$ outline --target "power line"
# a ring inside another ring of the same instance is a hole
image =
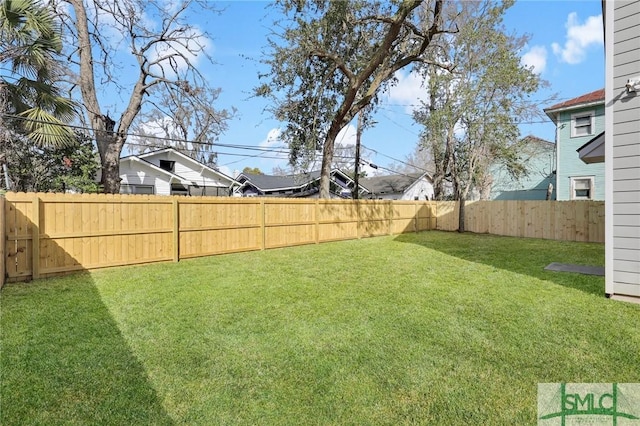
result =
[[[394,174],[404,176],[413,179],[415,178],[415,176],[411,176],[401,172],[381,166],[376,166],[380,169],[381,169],[385,170]],[[427,172],[425,171],[425,173],[429,173]]]
[[[214,151],[215,155],[239,156],[245,158],[254,158],[259,157],[267,159],[283,159],[285,158],[274,156],[266,156],[265,154],[271,153],[280,154],[288,154],[288,148],[284,146],[268,147],[258,147],[249,145],[200,142],[166,137],[162,137],[150,135],[141,135],[127,132],[126,136],[133,137],[148,138],[163,141],[195,144],[213,147],[220,147],[245,150],[261,151],[261,154],[252,155]],[[81,126],[45,122],[41,120],[35,120],[24,117],[6,114],[2,114],[3,117],[12,118],[38,123],[49,124],[87,131],[94,131],[90,128]],[[149,147],[150,145],[127,140],[125,144],[129,146],[140,146]],[[50,133],[41,133],[42,135],[55,136],[57,134]],[[224,165],[233,164],[244,160],[241,159]]]
[[[268,156],[265,154],[278,154],[289,155],[289,148],[285,146],[265,147],[261,147],[252,145],[203,142],[193,141],[184,139],[127,133],[126,136],[137,138],[145,138],[163,141],[200,145],[219,148],[227,148],[254,151],[259,151],[262,153],[253,155],[227,152],[213,151],[217,155],[222,155],[242,157],[242,159],[224,164],[223,166],[234,164],[248,158],[253,158],[276,159],[285,160],[280,156]],[[1,114],[6,118],[13,118],[27,121],[68,127],[74,129],[78,129],[92,132],[93,129],[82,126],[51,123],[19,116],[7,114]],[[425,172],[429,171],[425,169],[403,160],[390,156],[372,148],[363,145],[364,148],[382,156],[420,171]],[[130,146],[143,146],[147,147],[150,145],[138,142],[130,141],[124,142]],[[355,157],[347,156],[338,156],[334,155],[333,159],[355,160]],[[376,166],[379,168],[397,174],[408,176],[401,173],[381,166]],[[385,115],[390,121],[399,126],[405,128],[399,124]],[[411,130],[404,128],[408,131],[415,134]],[[595,116],[601,116],[604,114],[599,114]],[[53,136],[53,134],[48,135]]]
[[[407,128],[391,118],[386,114],[382,113],[383,116],[392,123],[406,131],[414,135],[419,137],[420,135],[412,130]]]
[[[403,160],[398,159],[382,153],[376,150],[371,148],[364,145],[361,145],[365,148],[378,154],[382,156],[411,167],[424,172],[428,172],[427,170],[420,167],[414,165]]]
[[[514,120],[514,123],[518,125],[541,124],[552,124],[552,121],[545,119],[539,119],[541,120],[536,120],[522,121]],[[386,108],[382,106],[378,106],[379,109],[396,113],[402,114],[408,116],[413,117],[413,113],[410,113],[402,111],[398,111],[390,108]],[[391,121],[391,122],[408,131],[415,134],[415,133],[391,119],[388,115],[382,113],[383,116]],[[595,114],[596,117],[600,116],[604,116],[604,114]],[[491,121],[482,121],[486,123],[491,123]],[[473,121],[473,123],[477,123],[481,121],[478,121]],[[405,105],[406,106],[414,106],[410,104]],[[403,105],[398,104],[399,107]],[[566,99],[572,99],[571,97]]]
[[[256,158],[282,160],[287,160],[281,156],[269,156],[265,154],[289,154],[288,148],[284,147],[277,147],[269,148],[235,144],[201,143],[201,144],[213,147],[223,147],[247,150],[260,151],[260,154],[253,155],[218,151],[213,151],[214,154],[219,155],[242,157],[241,159],[218,166],[228,166],[245,160],[251,158]],[[364,148],[388,158],[392,160],[425,172],[427,171],[414,165],[382,153],[377,150],[367,147],[363,145]],[[335,155],[332,158],[340,160],[355,160],[355,156]],[[152,137],[155,139],[167,141],[192,143],[191,142],[172,138]],[[126,144],[130,146],[138,146],[149,147],[148,144],[127,141]],[[404,174],[376,164],[377,168],[401,175],[408,176]],[[87,130],[91,130],[81,126],[76,126],[70,125],[69,127]],[[56,134],[50,133],[41,133],[44,135],[54,136]],[[22,117],[15,117],[31,121],[39,121],[29,119]],[[8,116],[6,113],[4,116]],[[161,146],[157,146],[159,149]]]
[[[267,147],[252,146],[246,145],[235,145],[214,143],[206,144],[206,145],[212,147],[230,148],[234,149],[256,151],[262,151],[260,152],[287,154],[289,152],[287,147],[275,147],[271,148]],[[159,147],[157,148],[168,147],[165,145],[152,145],[143,143],[135,142],[124,142],[128,145],[132,146],[153,147]],[[183,142],[178,140],[174,141]]]
[[[262,149],[267,150],[272,149],[265,147],[261,148],[254,145],[236,144],[228,144],[215,142],[208,142],[196,141],[185,139],[142,134],[132,133],[129,132],[124,134],[124,136],[136,138],[142,138],[173,142],[186,143],[208,146],[212,146],[229,148],[242,149],[258,150]],[[94,130],[90,127],[67,124],[52,123],[20,116],[7,114],[2,114],[3,118],[10,118],[37,123],[52,125],[93,132]],[[127,141],[124,143],[131,145],[145,145],[131,141]],[[274,147],[274,149],[287,149],[287,147]]]
[[[289,154],[288,148],[284,147],[275,147],[271,148],[228,144],[214,144],[206,144],[213,147],[229,147],[237,149],[260,151],[262,153],[253,155],[227,152],[222,152],[218,150],[211,152],[217,155],[237,156],[247,158],[252,158],[259,157],[267,159],[286,159],[281,156],[265,156],[265,154]],[[167,146],[161,145],[151,145],[133,142],[127,142],[127,145],[155,148],[162,148]],[[334,155],[333,158],[338,159],[354,160],[355,156]],[[44,135],[54,136],[56,134],[50,133],[40,133]],[[228,163],[229,165],[236,162]]]
[[[180,139],[174,138],[149,135],[143,135],[131,133],[127,133],[127,136],[133,137],[148,138],[163,141],[197,144],[206,146],[228,148],[245,150],[260,151],[264,153],[289,154],[288,147],[283,146],[269,147],[258,147],[249,145],[201,142]],[[271,159],[279,159],[282,157],[264,157],[263,154],[253,155],[249,155],[216,151],[215,153],[219,155],[239,156],[253,158],[260,156]],[[15,118],[27,121],[48,124],[52,124],[39,120],[31,119],[24,117],[6,114],[3,114],[4,117]],[[391,157],[371,148],[365,147],[365,148],[391,159],[398,162],[418,168],[410,164],[396,158]],[[93,131],[90,128],[81,126],[71,125],[66,125],[66,127],[88,131]],[[150,146],[139,142],[130,141],[125,141],[126,144],[132,146]],[[355,157],[345,156],[334,156],[334,158],[351,159],[355,159]],[[61,124],[53,123],[54,125],[65,126]],[[52,136],[53,134],[48,134]]]
[[[561,102],[573,99],[576,97],[563,97],[565,98],[549,99],[545,99],[531,100],[531,102],[537,105],[540,105],[544,103],[548,103],[555,102],[555,104],[561,103]],[[422,107],[424,104],[418,104],[412,103],[408,104],[390,103],[384,103],[381,105],[396,107]]]
[[[260,154],[250,155],[246,155],[245,159],[246,158],[259,158],[257,157],[264,158],[269,158],[263,156],[267,153],[262,153]],[[222,165],[220,165],[220,167],[224,167],[228,166],[232,164],[235,164],[239,162],[244,161],[244,157],[243,159],[241,159],[226,163]],[[278,157],[279,159],[283,159],[284,158]]]

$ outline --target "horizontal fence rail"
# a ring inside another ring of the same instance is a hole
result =
[[[87,194],[7,193],[0,204],[0,219],[3,236],[0,251],[5,259],[3,276],[10,281],[30,280],[71,271],[182,259],[228,253],[266,249],[439,229],[450,231],[458,229],[458,204],[454,202],[367,200],[330,200],[274,198],[195,197]],[[502,201],[466,202],[465,218],[467,230],[474,232],[563,240],[604,242],[604,202]]]

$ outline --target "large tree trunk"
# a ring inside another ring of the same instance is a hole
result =
[[[491,199],[491,191],[493,184],[493,176],[490,174],[485,174],[483,178],[480,183],[480,201],[486,201]]]
[[[461,184],[460,182],[456,182],[456,191],[457,197],[456,197],[459,202],[459,223],[458,232],[463,233],[466,229],[465,219],[466,199],[468,195],[471,188],[471,183]]]
[[[102,182],[104,193],[119,193],[120,188],[119,167],[119,158],[130,127],[141,108],[143,96],[150,85],[144,84],[148,74],[141,68],[127,106],[120,118],[117,128],[116,122],[107,115],[103,115],[98,101],[94,71],[94,60],[91,48],[91,37],[88,24],[89,20],[83,0],[67,0],[72,6],[76,17],[75,24],[79,46],[80,71],[79,84],[85,109],[89,118],[100,156],[102,171]],[[142,56],[137,56],[140,63],[144,62]]]
[[[444,196],[444,177],[445,173],[443,169],[439,160],[435,159],[434,161],[435,167],[435,171],[433,177],[434,200],[442,200]]]
[[[327,134],[324,144],[323,159],[321,169],[319,198],[324,199],[330,199],[330,180],[331,166],[334,154],[335,141],[339,130],[339,126],[332,126]]]
[[[101,183],[103,187],[103,192],[106,193],[116,194],[120,192],[120,186],[119,163],[120,154],[124,141],[123,139],[113,136],[99,139],[98,141],[102,171]]]
[[[462,197],[459,200],[459,223],[458,232],[462,233],[465,232],[465,199],[466,198]]]

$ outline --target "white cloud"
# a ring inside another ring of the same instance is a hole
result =
[[[360,170],[365,173],[365,176],[368,177],[380,176],[386,174],[387,172],[383,170],[376,167],[375,169],[368,164],[364,164],[366,165],[361,165],[361,166]]]
[[[182,1],[170,0],[160,0],[158,3],[161,7],[163,10],[172,15],[179,11],[180,7],[181,7],[183,2]]]
[[[258,144],[260,148],[269,149],[254,158],[259,162],[258,166],[264,173],[270,173],[274,168],[278,167],[286,170],[290,170],[289,159],[289,150],[280,138],[282,131],[278,128],[272,128],[267,134],[265,138]],[[337,155],[345,149],[354,148],[356,141],[356,126],[349,124],[338,133],[336,140],[335,147]],[[317,151],[310,160],[310,170],[320,169],[322,161],[322,153]],[[270,157],[268,158],[260,158],[262,157]]]
[[[132,146],[134,151],[141,153],[147,150],[157,149],[154,147],[166,145],[169,146],[175,145],[169,141],[164,140],[164,138],[174,138],[178,140],[182,139],[175,124],[174,120],[171,117],[165,116],[158,119],[148,121],[140,123],[136,131],[136,135],[131,135],[128,139]],[[187,144],[187,147],[191,148],[191,144]],[[155,139],[154,137],[160,138]]]
[[[161,61],[156,67],[162,66],[166,72],[170,72],[172,64],[177,66],[178,71],[184,71],[190,63],[194,68],[198,65],[200,58],[204,56],[211,56],[214,49],[214,44],[198,27],[192,27],[185,32],[180,43],[177,42],[157,44],[149,57],[150,63],[168,55],[173,55],[172,58],[173,63],[168,59]]]
[[[522,56],[521,60],[521,64],[528,68],[533,68],[533,73],[540,74],[545,71],[547,59],[547,49],[543,46],[533,46],[529,51]]]
[[[277,167],[288,168],[289,151],[288,148],[284,147],[284,144],[280,138],[282,131],[278,127],[270,129],[265,138],[257,145],[261,148],[268,149],[254,158],[260,161],[259,168],[265,173],[270,173],[273,168]],[[261,158],[262,156],[267,157],[279,157],[277,158]]]
[[[145,122],[140,124],[140,130],[146,134],[164,137],[166,137],[168,133],[169,135],[177,133],[177,127],[173,119],[167,115],[162,118]]]
[[[454,134],[457,138],[461,139],[465,136],[467,131],[467,127],[464,126],[461,121],[459,121],[455,123],[454,128]]]
[[[413,71],[406,74],[402,71],[398,71],[395,76],[398,81],[397,84],[389,89],[388,98],[390,103],[395,103],[404,105],[407,112],[411,113],[418,108],[422,99],[427,97],[427,91],[426,87],[423,87],[424,83],[423,77],[418,73]]]
[[[100,33],[100,38],[110,46],[114,46],[116,51],[119,51],[123,46],[127,32],[127,28],[120,23],[115,17],[113,9],[114,5],[110,3],[106,3],[102,6],[106,9],[96,7],[95,8],[91,1],[86,11],[90,22],[95,22],[99,29]],[[134,14],[138,15],[143,12],[136,10]],[[70,9],[67,15],[71,17],[71,11]],[[75,21],[75,16],[71,19]]]
[[[234,176],[234,171],[232,170],[227,166],[220,166],[216,169],[220,172],[230,177],[234,178],[237,176]]]
[[[281,143],[280,139],[281,131],[279,128],[273,128],[268,131],[266,138],[259,144],[260,147],[269,148],[273,148]]]
[[[336,147],[354,146],[356,143],[357,131],[355,126],[349,124],[341,130],[338,134],[336,138]]]
[[[576,12],[572,12],[568,16],[565,26],[567,30],[565,43],[563,47],[558,43],[552,43],[552,49],[555,55],[563,62],[570,64],[577,64],[585,60],[588,48],[595,45],[603,45],[602,15],[592,16],[588,17],[585,22],[581,24]]]

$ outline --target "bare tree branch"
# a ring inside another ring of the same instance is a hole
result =
[[[79,64],[78,83],[86,112],[98,146],[103,172],[103,184],[106,192],[119,192],[119,157],[130,129],[146,110],[145,104],[152,98],[156,99],[150,106],[160,104],[164,93],[183,93],[185,99],[192,98],[193,102],[208,106],[207,113],[216,116],[216,121],[209,118],[200,121],[207,130],[193,130],[184,125],[181,130],[183,140],[194,135],[201,137],[215,137],[226,128],[225,124],[230,116],[225,110],[217,111],[211,104],[217,98],[210,95],[219,91],[211,88],[192,59],[196,57],[211,60],[200,39],[205,36],[188,23],[188,15],[197,8],[200,12],[215,12],[207,3],[195,0],[185,1],[176,7],[159,1],[129,0],[92,0],[87,3],[83,0],[66,0],[73,8],[75,21],[66,24],[74,29],[72,34],[75,38],[74,48],[70,50],[69,56]],[[125,98],[125,103],[117,120],[105,114],[98,95],[99,84],[116,87]],[[119,72],[121,65],[114,60],[117,56],[120,63],[123,52],[121,44],[126,45],[131,58],[138,68],[134,83],[126,86]],[[158,16],[157,20],[151,24],[144,20],[146,16]],[[197,96],[205,96],[208,101],[200,100]],[[165,110],[176,112],[174,107]],[[108,36],[109,31],[113,33],[113,37]]]

